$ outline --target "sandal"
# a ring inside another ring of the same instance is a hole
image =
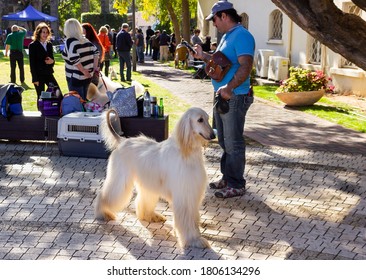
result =
[[[227,186],[227,182],[224,180],[222,179],[216,182],[211,182],[209,185],[210,188],[213,189],[222,189],[226,187]]]
[[[237,189],[239,188],[226,187],[219,191],[215,192],[215,196],[219,198],[229,198],[233,197],[240,196],[244,195],[246,192],[245,186],[244,188]]]

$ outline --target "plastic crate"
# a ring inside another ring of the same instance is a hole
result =
[[[58,144],[61,155],[68,156],[88,157],[97,158],[106,158],[110,155],[106,149],[101,136],[101,113],[87,112],[75,112],[63,116],[58,122],[58,133],[57,131]]]

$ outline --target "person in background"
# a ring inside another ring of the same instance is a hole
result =
[[[168,61],[169,51],[169,47],[170,37],[167,33],[166,30],[163,30],[161,34],[159,36],[159,40],[160,60],[161,62],[165,62]]]
[[[65,47],[62,53],[62,56],[65,61],[65,72],[69,91],[77,91],[82,98],[86,101],[87,91],[94,71],[99,71],[98,60],[99,62],[99,52],[96,46],[83,36],[83,28],[78,20],[74,18],[71,18],[66,21],[64,27],[64,35],[66,36]]]
[[[211,13],[206,19],[213,22],[214,27],[223,35],[217,50],[222,52],[231,62],[232,66],[220,82],[216,81],[212,79],[215,94],[220,96],[229,106],[229,112],[220,112],[214,107],[214,116],[216,123],[218,140],[223,152],[220,163],[222,178],[217,182],[213,182],[209,184],[210,188],[215,189],[215,196],[221,198],[227,198],[244,195],[246,192],[246,180],[244,179],[245,159],[245,153],[246,147],[243,134],[246,114],[253,101],[253,93],[250,86],[250,74],[252,69],[255,46],[255,41],[253,35],[240,24],[241,18],[233,7],[232,3],[225,1],[218,1],[213,5]],[[202,51],[201,45],[197,44],[195,46],[196,52],[195,57],[201,59],[207,63],[211,59],[212,54]]]
[[[33,37],[33,41],[29,45],[29,57],[30,69],[32,77],[32,82],[35,86],[37,97],[37,102],[40,98],[41,92],[45,90],[48,85],[52,84],[58,87],[58,84],[53,74],[54,72],[53,68],[55,63],[53,52],[53,47],[50,41],[51,35],[51,31],[49,27],[46,23],[42,22],[36,27]]]
[[[24,39],[28,31],[24,28],[16,25],[11,26],[11,33],[7,35],[5,42],[5,57],[7,57],[10,49],[10,66],[11,70],[10,77],[11,83],[16,83],[16,64],[18,64],[20,77],[20,82],[23,83],[25,82],[24,67],[24,58],[23,51]]]
[[[109,39],[107,27],[103,26],[99,28],[98,38],[102,45],[104,54],[104,61],[101,62],[100,67],[100,71],[103,71],[103,67],[105,66],[104,71],[105,76],[107,76],[108,78],[109,73],[110,61],[111,57],[111,53],[112,45]]]
[[[170,37],[169,48],[169,49],[170,58],[171,56],[173,60],[174,58],[177,44],[176,43],[175,33],[172,33]]]
[[[211,43],[211,36],[206,36],[204,43],[202,45],[202,49],[204,52],[208,52],[210,51]]]
[[[138,63],[144,63],[144,38],[143,33],[141,28],[140,27],[137,31],[135,43],[136,44],[136,48],[138,60]]]
[[[115,29],[113,28],[111,29],[112,35],[112,39],[113,37],[111,44],[112,42],[114,54],[114,58],[117,58],[118,56],[117,50],[116,47],[116,39],[117,33]]]
[[[201,47],[203,43],[200,37],[199,38],[200,31],[199,29],[195,29],[194,32],[194,34],[191,38],[191,42],[193,46],[196,45],[201,45]],[[194,58],[194,65],[197,65],[201,62],[197,62],[200,60],[195,57]]]
[[[98,66],[102,71],[101,66],[104,61],[105,57],[105,53],[102,42],[101,42],[97,33],[93,26],[89,23],[84,23],[82,24],[83,32],[84,36],[92,43],[97,47],[99,53],[99,57]]]
[[[113,43],[113,34],[111,28],[109,24],[105,24],[104,26],[106,27],[108,31],[107,30],[108,37],[111,43],[112,41]]]
[[[203,43],[200,37],[199,38],[200,33],[200,30],[199,29],[195,29],[194,32],[194,34],[191,39],[191,42],[193,46],[197,44],[200,45],[204,44]]]
[[[216,51],[217,47],[217,43],[216,42],[212,42],[210,45],[210,51],[208,52],[213,53]]]
[[[152,54],[152,44],[150,38],[156,33],[152,30],[151,26],[148,26],[147,30],[146,31],[146,50],[145,54],[147,57],[147,55],[151,56]]]
[[[131,55],[130,52],[133,45],[133,42],[130,33],[128,32],[129,28],[129,26],[127,23],[123,23],[121,31],[117,34],[116,43],[118,53],[119,57],[120,71],[121,80],[122,82],[126,81],[124,74],[124,65],[126,65],[126,75],[127,81],[132,81],[131,77],[132,73]]]
[[[154,61],[157,61],[159,57],[159,50],[160,48],[159,43],[159,39],[160,31],[158,30],[156,30],[154,35],[150,38],[152,49],[152,57]]]

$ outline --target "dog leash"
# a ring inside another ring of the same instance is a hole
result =
[[[210,116],[212,114],[214,109],[216,106],[218,102],[219,101],[215,101],[212,107],[208,113]]]

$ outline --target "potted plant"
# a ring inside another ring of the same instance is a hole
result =
[[[290,67],[289,72],[289,78],[285,80],[281,81],[280,85],[276,91],[276,96],[284,103],[289,106],[305,106],[312,105],[319,100],[323,96],[325,92],[330,93],[334,93],[334,86],[330,84],[331,78],[326,76],[322,71],[316,71],[308,70],[297,67]]]

